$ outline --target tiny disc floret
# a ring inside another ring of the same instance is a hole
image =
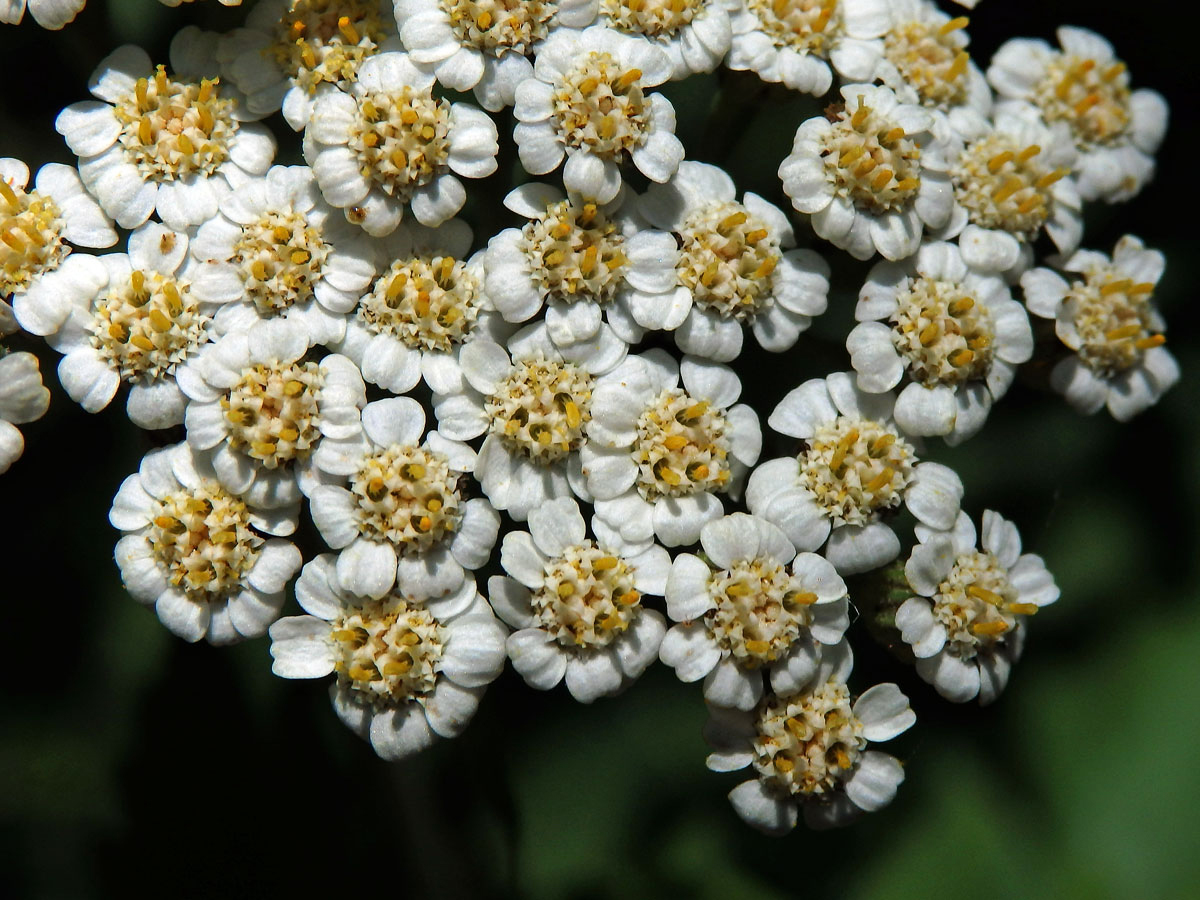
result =
[[[167,76],[165,66],[159,65],[153,78],[139,78],[132,93],[118,101],[114,107],[114,114],[122,126],[118,138],[127,158],[144,176],[156,181],[171,181],[190,176],[210,177],[228,159],[232,140],[237,130],[233,115],[234,101],[221,95],[218,79],[202,79],[199,83],[175,80]]]
[[[728,459],[730,448],[727,421],[723,413],[706,401],[697,401],[681,388],[666,388],[639,416],[632,456],[639,469],[636,485],[643,498],[651,502],[663,497],[727,490],[732,475]]]
[[[331,636],[335,645],[335,668],[340,684],[350,689],[360,699],[377,707],[395,705],[430,695],[437,684],[445,642],[444,629],[428,610],[394,593],[379,600],[363,600],[359,606],[349,608],[332,623]]]
[[[946,638],[956,655],[964,659],[972,659],[978,652],[986,652],[1012,632],[1021,617],[1035,614],[1039,608],[1034,604],[1018,602],[1019,593],[1012,585],[1005,570],[990,552],[971,551],[958,557],[948,576],[939,585],[933,601],[933,617],[946,628]]]
[[[751,560],[738,560],[729,568],[714,573],[710,580],[710,592],[716,603],[716,607],[705,614],[705,624],[722,651],[729,653],[739,666],[752,669],[769,664],[786,655],[793,642],[811,623],[811,606],[819,599],[815,593],[800,590],[796,578],[777,560],[760,557]]]
[[[907,363],[907,370],[913,381],[931,387],[940,384],[954,385],[985,378],[991,367],[995,335],[995,324],[988,308],[968,294],[960,284],[917,276],[897,298],[897,309],[890,318],[893,344]]]
[[[346,89],[354,82],[359,67],[364,59],[374,54],[387,37],[379,9],[379,0],[291,0],[275,27],[275,42],[263,51],[272,55],[285,74],[297,85],[312,94],[324,83]]]
[[[615,158],[632,151],[645,141],[651,125],[650,106],[644,94],[641,82],[642,72],[636,68],[624,68],[620,61],[607,52],[589,52],[575,67],[565,74],[563,80],[555,89],[553,99],[553,115],[565,143],[570,147],[583,148],[601,157]]]
[[[501,57],[508,53],[527,54],[536,43],[544,39],[549,32],[549,22],[557,11],[558,2],[510,0],[440,0],[440,4],[448,16],[451,27],[459,41],[495,57]]]
[[[607,647],[630,627],[640,610],[641,593],[635,588],[635,574],[627,561],[602,549],[589,540],[581,544],[565,548],[560,557],[550,559],[545,563],[543,585],[531,596],[531,606],[536,626],[549,634],[563,647],[592,650]]]
[[[778,48],[789,48],[801,53],[811,53],[820,57],[827,57],[830,47],[840,34],[841,22],[837,0],[747,0],[746,6],[758,19],[764,32]]]
[[[863,725],[853,713],[848,689],[844,684],[829,682],[812,691],[797,696],[776,698],[763,706],[756,722],[757,734],[753,742],[755,756],[753,764],[760,776],[788,794],[806,797],[825,794],[835,790],[854,766],[868,743],[863,734]]]
[[[320,438],[319,423],[320,401],[323,378],[319,365],[311,362],[297,362],[286,365],[269,365],[258,363],[244,370],[239,381],[220,401],[227,424],[231,448],[259,461],[268,469],[274,469],[291,461],[307,459]]]
[[[248,510],[244,502],[215,484],[209,483],[197,488],[172,491],[157,502],[157,508],[151,521],[148,537],[153,555],[166,570],[169,583],[185,593],[194,601],[225,598],[242,587],[245,578],[257,561],[264,539],[251,529]]]
[[[358,100],[357,120],[351,129],[348,145],[358,158],[361,174],[375,182],[386,194],[406,201],[414,189],[430,183],[447,168],[450,144],[450,104],[444,100],[433,98],[429,91],[405,86],[402,90],[367,93]]]
[[[617,227],[593,202],[579,205],[563,200],[550,205],[544,214],[526,224],[521,231],[519,247],[529,261],[533,276],[544,296],[551,302],[570,303],[579,298],[602,303],[610,301],[620,286],[623,273],[629,265],[623,249],[624,239]]]
[[[373,290],[360,301],[357,316],[372,333],[390,335],[414,350],[449,352],[466,340],[478,321],[481,284],[462,261],[448,255],[437,255],[396,261],[377,282]]]
[[[772,290],[772,275],[781,258],[780,242],[763,221],[735,201],[700,208],[689,216],[680,229],[682,243],[677,268],[681,283],[691,291],[695,303],[724,317],[745,321],[754,319]]]
[[[601,11],[621,31],[636,33],[652,38],[670,38],[689,25],[697,15],[703,3],[696,0],[601,0]]]
[[[0,297],[5,297],[28,287],[34,277],[56,269],[71,250],[63,239],[65,221],[53,199],[36,190],[28,191],[10,185],[0,176]]]
[[[514,361],[513,369],[486,400],[484,406],[491,430],[510,450],[543,465],[550,465],[581,447],[586,440],[585,425],[589,421],[593,379],[589,374],[571,363],[540,359]]]
[[[1166,337],[1159,329],[1161,324],[1151,302],[1154,283],[1135,283],[1116,269],[1104,268],[1089,273],[1084,280],[1073,284],[1065,300],[1065,313],[1074,323],[1080,345],[1077,352],[1080,358],[1092,370],[1105,377],[1121,373],[1138,365],[1147,351],[1166,343]]]
[[[100,357],[125,380],[132,383],[143,379],[155,381],[172,372],[195,351],[204,340],[209,318],[200,313],[200,304],[191,292],[189,282],[151,271],[132,270],[127,283],[113,283],[94,303],[90,325],[92,346],[99,352]]]
[[[1068,174],[1068,170],[1061,168],[1051,169],[1044,163],[1039,145],[1020,146],[1011,136],[995,133],[969,145],[964,152],[954,173],[957,200],[967,211],[971,222],[981,227],[1004,231],[1027,240],[1034,239],[1049,217],[1053,203],[1052,186]]]
[[[876,214],[908,207],[913,202],[920,187],[921,150],[900,125],[866,105],[860,95],[857,107],[852,113],[845,107],[837,111],[821,152],[827,174],[837,194],[847,198],[857,206]]]
[[[1060,54],[1050,62],[1042,79],[1033,89],[1034,100],[1048,124],[1063,121],[1069,125],[1077,144],[1082,147],[1094,147],[1116,142],[1125,132],[1131,123],[1129,78],[1125,63],[1115,59],[1101,66],[1096,60],[1069,54]]]
[[[906,84],[913,88],[923,104],[945,109],[965,103],[968,98],[970,56],[964,48],[960,31],[968,25],[968,17],[958,17],[940,24],[933,21],[912,21],[893,26],[884,37],[884,57],[895,66]]]
[[[833,423],[820,426],[799,456],[800,480],[837,526],[867,524],[883,511],[896,507],[902,502],[904,490],[912,479],[916,459],[914,449],[895,429],[875,421],[839,416]]]
[[[241,237],[234,246],[233,263],[238,266],[245,289],[260,313],[266,314],[283,312],[312,298],[315,283],[319,280],[331,248],[324,240],[319,227],[309,224],[303,215],[295,212],[271,212],[257,222],[245,227]]]
[[[425,448],[409,446],[393,446],[376,452],[365,458],[360,469],[351,479],[349,487],[356,503],[355,510],[359,532],[370,540],[390,543],[401,552],[420,553],[433,547],[458,531],[463,514],[457,474],[451,472],[446,455]]]

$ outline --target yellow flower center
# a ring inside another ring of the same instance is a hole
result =
[[[485,402],[485,410],[491,422],[491,430],[512,450],[542,465],[549,465],[582,446],[586,438],[584,428],[589,419],[593,380],[589,374],[570,363],[541,360],[523,360],[514,362],[512,371]]]
[[[212,600],[225,598],[241,589],[245,578],[257,560],[264,540],[252,530],[246,504],[213,482],[207,482],[199,488],[177,490],[158,501],[148,536],[154,557],[168,572],[168,582],[195,600]]]
[[[27,288],[34,278],[57,267],[71,251],[62,236],[65,223],[54,201],[36,190],[28,191],[12,187],[0,176],[0,298]]]
[[[221,401],[231,448],[259,461],[268,469],[274,469],[293,460],[307,458],[320,438],[319,424],[320,400],[323,376],[317,363],[296,363],[282,365],[256,364],[244,370],[240,380]]]
[[[913,447],[892,428],[871,420],[840,416],[832,423],[819,427],[799,456],[800,481],[814,496],[836,525],[863,525],[875,519],[880,512],[898,506],[902,501],[904,491],[911,480],[916,459]]]
[[[989,310],[966,293],[962,285],[915,276],[898,297],[898,308],[891,318],[893,344],[907,363],[908,372],[913,381],[931,387],[938,384],[954,385],[986,377],[992,361],[995,327]]]
[[[457,474],[451,472],[446,455],[420,447],[394,446],[369,456],[349,484],[356,501],[359,532],[370,539],[393,544],[401,553],[426,551],[455,533],[461,521],[462,513]]]
[[[347,90],[356,79],[358,69],[363,61],[377,52],[380,45],[395,31],[390,6],[386,16],[380,16],[380,0],[292,0],[275,25],[275,42],[264,50],[294,83],[313,94],[321,84],[331,84]]]
[[[680,388],[667,388],[641,414],[637,423],[637,436],[633,448],[633,457],[639,468],[637,487],[643,498],[652,501],[665,496],[684,496],[704,492],[717,492],[727,489],[730,481],[728,424],[722,411],[713,407],[706,401],[697,401]]]
[[[372,333],[392,335],[413,349],[448,352],[466,340],[477,322],[481,284],[463,262],[449,256],[432,256],[396,261],[376,283],[374,289],[359,302],[358,317]]]
[[[829,180],[833,183],[838,194],[851,200],[857,206],[876,214],[894,209],[904,208],[912,203],[920,186],[920,149],[897,123],[865,105],[864,98],[860,95],[855,109],[845,108],[837,113],[821,153]]]
[[[544,567],[544,583],[530,598],[536,625],[553,636],[561,646],[589,649],[606,647],[629,628],[640,610],[641,595],[634,585],[634,573],[625,561],[600,549],[590,540],[582,544],[566,548],[560,558],[549,560]]]
[[[625,240],[617,228],[594,203],[576,205],[566,199],[548,206],[546,213],[524,226],[519,244],[543,293],[550,302],[570,303],[582,299],[603,303],[611,300],[619,286],[628,261],[622,249]]]
[[[332,635],[337,654],[335,666],[341,684],[349,687],[361,699],[378,707],[396,704],[428,696],[436,686],[445,644],[445,630],[427,610],[396,594],[392,594],[380,600],[364,600],[333,623]]]
[[[836,789],[852,768],[867,745],[862,724],[853,714],[849,691],[844,684],[827,683],[813,691],[789,698],[778,698],[762,707],[757,723],[757,736],[753,743],[755,754],[754,766],[761,776],[792,795],[807,796],[821,795]]]
[[[600,156],[614,158],[631,151],[642,144],[651,125],[650,110],[641,85],[641,70],[634,68],[625,70],[616,59],[606,52],[588,52],[554,89],[554,120],[567,146],[586,149]]]

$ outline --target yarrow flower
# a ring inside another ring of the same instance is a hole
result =
[[[1018,365],[1033,356],[1033,340],[1028,317],[1001,278],[971,270],[955,244],[923,243],[917,255],[901,263],[881,262],[871,269],[854,313],[859,322],[846,339],[860,389],[869,393],[884,393],[907,381],[897,397],[893,414],[898,425],[909,435],[942,435],[953,446],[980,431],[993,403],[1007,392]]]
[[[554,498],[569,496],[572,490],[588,499],[582,481],[579,450],[588,442],[587,424],[591,418],[596,377],[610,371],[625,358],[628,347],[605,326],[594,340],[559,348],[550,340],[544,325],[533,325],[521,331],[508,342],[507,348],[487,340],[470,341],[459,353],[461,380],[450,393],[434,393],[434,406],[441,433],[453,439],[468,440],[488,432],[479,450],[475,473],[485,494],[497,509],[506,510],[517,521],[525,521],[531,510]]]
[[[484,112],[468,104],[448,102],[432,95],[433,75],[417,67],[407,53],[391,52],[375,55],[363,63],[348,93],[327,86],[319,90],[305,135],[304,153],[329,204],[344,209],[347,219],[376,237],[388,234],[401,222],[406,204],[420,223],[434,227],[455,215],[463,206],[467,192],[457,177],[482,178],[496,171],[497,133],[495,124]]]
[[[284,589],[302,563],[298,549],[288,541],[263,535],[289,535],[296,523],[252,508],[221,486],[206,455],[196,453],[185,443],[149,452],[143,459],[137,473],[126,478],[115,497],[109,516],[112,526],[127,533],[116,545],[115,556],[125,586],[137,601],[153,606],[159,619],[173,633],[193,643],[205,637],[211,644],[227,644],[265,634],[279,614],[285,598]]]
[[[887,0],[728,0],[733,35],[726,65],[732,70],[753,71],[763,80],[816,96],[825,95],[832,83],[831,64],[845,82],[867,82],[875,77],[883,48],[880,39],[891,23]]]
[[[709,72],[717,67],[730,48],[732,32],[726,0],[600,0],[599,10],[602,23],[615,30],[644,40],[665,50],[671,58],[673,80],[680,80],[694,73]]]
[[[639,202],[639,210],[651,224],[672,234],[679,246],[674,262],[677,291],[656,293],[634,289],[628,302],[634,321],[645,328],[671,330],[682,352],[720,362],[732,361],[741,353],[744,325],[750,325],[760,345],[776,353],[792,347],[813,318],[826,310],[830,274],[827,263],[812,249],[794,249],[795,236],[784,212],[750,191],[738,203],[733,180],[719,167],[686,160],[667,184],[650,186]]]
[[[224,35],[216,50],[222,74],[245,93],[247,110],[262,117],[281,110],[284,118],[296,132],[304,129],[312,115],[315,94],[324,84],[349,91],[364,60],[378,53],[402,49],[389,11],[381,9],[386,0],[260,0],[248,13],[244,26]]]
[[[848,824],[864,812],[876,811],[890,803],[905,775],[899,760],[867,746],[892,739],[910,728],[916,720],[906,697],[894,683],[877,684],[853,700],[846,682],[853,661],[848,645],[831,648],[810,683],[801,690],[781,695],[767,695],[753,712],[710,706],[704,737],[715,750],[706,760],[710,770],[724,772],[753,767],[756,777],[737,786],[728,794],[735,811],[747,824],[772,835],[785,834],[796,826],[802,809],[807,826],[820,829]]]
[[[399,228],[377,244],[379,276],[360,298],[348,321],[344,340],[330,346],[358,364],[365,380],[397,394],[407,392],[423,379],[434,393],[451,394],[459,390],[463,380],[457,354],[467,342],[483,339],[503,344],[511,330],[498,316],[484,287],[484,252],[469,253],[473,237],[468,225],[453,218],[433,229],[414,224]]]
[[[779,175],[795,209],[810,216],[814,232],[859,259],[868,259],[877,252],[891,261],[915,254],[925,228],[936,229],[948,224],[953,207],[947,174],[949,137],[936,133],[934,114],[918,106],[899,102],[890,87],[850,83],[840,89],[845,104],[825,115],[808,119],[797,129],[791,153],[779,166]]]
[[[510,531],[504,538],[500,559],[508,577],[497,576],[489,579],[488,596],[497,614],[517,631],[508,637],[507,650],[514,667],[531,687],[548,691],[564,679],[571,696],[584,703],[619,692],[633,683],[657,657],[665,626],[662,615],[641,602],[645,594],[663,595],[670,559],[665,549],[654,544],[635,554],[623,553],[588,537],[584,521],[574,500],[563,496],[529,511],[529,531]]]
[[[675,111],[669,100],[660,94],[645,91],[669,79],[672,69],[669,55],[657,47],[597,25],[578,32],[567,28],[553,33],[538,50],[532,77],[517,87],[514,114],[518,121],[514,134],[521,163],[533,176],[553,172],[566,157],[562,178],[567,192],[604,205],[615,198],[623,184],[620,167],[626,157],[651,181],[666,182],[684,157],[684,148],[675,134]]]
[[[208,38],[193,27],[182,30],[171,43],[170,57],[175,76],[168,76],[166,66],[154,66],[144,49],[125,44],[103,60],[93,74],[89,88],[97,100],[71,104],[60,113],[54,126],[79,158],[81,180],[107,214],[123,228],[136,228],[156,212],[165,224],[178,231],[215,217],[221,197],[251,175],[265,174],[277,149],[272,134],[233,98],[215,76],[215,63],[205,59]]]
[[[1056,31],[1061,51],[1041,40],[1024,38],[1007,41],[993,56],[986,78],[1002,97],[1030,103],[1050,126],[1064,122],[1079,153],[1077,167],[1079,191],[1083,199],[1119,202],[1135,196],[1154,175],[1154,156],[1164,136],[1168,118],[1167,104],[1159,93],[1144,88],[1132,92],[1126,64],[1116,58],[1112,45],[1103,37],[1085,28],[1062,26]]]
[[[851,373],[834,373],[824,379],[810,379],[784,396],[767,421],[773,430],[804,441],[798,456],[772,459],[752,471],[745,494],[750,511],[779,526],[797,549],[815,551],[825,545],[824,554],[842,575],[862,573],[892,561],[900,552],[900,539],[884,519],[903,503],[919,521],[937,529],[953,526],[963,491],[961,480],[948,466],[918,459],[916,446],[901,433],[893,421],[895,398],[891,393],[868,394],[855,387]]]
[[[345,357],[332,353],[318,362],[305,360],[309,346],[307,333],[299,324],[284,318],[259,322],[247,331],[224,336],[178,373],[180,387],[189,400],[185,414],[188,443],[198,451],[213,451],[213,467],[223,487],[255,506],[267,509],[285,509],[297,515],[302,485],[315,485],[314,463],[327,455],[336,457],[359,444],[362,430],[360,411],[365,404],[365,387],[357,367]],[[337,463],[321,463],[322,470],[330,471]]]
[[[918,530],[919,541],[903,568],[909,585],[918,596],[909,597],[896,611],[895,624],[916,658],[916,672],[952,702],[966,702],[978,697],[980,704],[992,703],[1006,686],[1011,669],[1021,654],[1027,618],[1058,599],[1060,593],[1040,556],[1021,553],[1021,538],[1015,526],[990,509],[983,512],[981,549],[976,548],[976,531],[968,515],[960,513],[953,529],[945,533],[924,528]]]
[[[379,757],[393,762],[429,747],[439,737],[458,737],[471,719],[487,684],[500,675],[504,664],[506,631],[468,577],[454,593],[421,602],[409,596],[403,583],[381,599],[355,597],[338,582],[334,555],[323,554],[306,565],[296,585],[296,597],[307,615],[282,618],[270,628],[273,673],[285,678],[320,678],[337,674],[330,691],[335,712],[347,727],[369,741]]]
[[[118,241],[112,222],[85,191],[77,173],[72,167],[53,163],[41,166],[31,190],[29,186],[30,173],[26,164],[18,159],[0,157],[0,285],[0,311],[12,310],[4,298],[12,298],[16,318],[25,331],[46,336],[60,326],[68,311],[62,298],[76,281],[93,282],[98,265],[86,255],[72,256],[72,244],[90,248],[107,248]]]
[[[530,220],[524,227],[505,229],[489,241],[486,260],[488,296],[506,321],[525,322],[543,310],[547,331],[554,343],[566,345],[595,337],[604,318],[622,340],[635,344],[645,333],[631,313],[635,297],[674,293],[674,239],[669,235],[639,227],[622,195],[607,206],[565,195],[557,187],[535,182],[520,186],[505,196],[505,207]]]
[[[978,269],[1003,274],[1012,281],[1033,262],[1033,244],[1044,231],[1062,253],[1072,253],[1083,235],[1082,203],[1075,180],[1069,176],[1077,155],[1063,128],[1049,128],[1030,109],[1002,103],[990,121],[978,120],[961,130],[965,143],[958,146],[948,170],[953,187],[954,207],[949,223],[935,234],[944,239],[957,237],[965,262]]]
[[[37,358],[33,354],[22,352],[4,354],[0,349],[0,431],[0,474],[4,474],[22,454],[24,449],[24,439],[21,432],[16,426],[37,420],[45,413],[49,406],[50,394],[43,384]],[[5,323],[0,315],[0,327]]]
[[[1153,302],[1153,294],[1166,265],[1160,251],[1146,249],[1139,238],[1127,234],[1118,241],[1111,257],[1095,251],[1080,250],[1062,264],[1063,271],[1080,276],[1070,283],[1048,268],[1028,270],[1020,279],[1029,312],[1054,321],[1058,339],[1074,353],[1058,361],[1051,373],[1051,384],[1081,413],[1092,414],[1105,406],[1117,421],[1127,421],[1154,404],[1180,377],[1179,365],[1165,345],[1165,322]]]
[[[20,24],[27,9],[39,26],[49,30],[58,30],[70,23],[85,6],[87,0],[1,0],[0,5],[0,23],[9,24]]]
[[[722,515],[723,505],[718,495],[738,490],[745,472],[759,457],[762,436],[757,416],[750,406],[738,402],[742,386],[739,377],[727,366],[687,356],[679,363],[658,349],[630,358],[596,383],[587,430],[588,440],[580,454],[587,492],[595,499],[596,516],[623,541],[635,546],[656,538],[669,548],[696,542],[705,523]]]
[[[355,448],[317,458],[317,466],[336,483],[323,483],[311,489],[310,515],[326,543],[339,552],[336,569],[341,586],[354,594],[378,599],[390,591],[397,581],[405,585],[406,596],[419,601],[457,591],[469,571],[479,569],[487,562],[497,537],[500,517],[485,498],[469,498],[467,476],[475,468],[476,454],[469,446],[432,431],[425,437],[425,413],[418,402],[408,397],[393,397],[368,403],[363,411],[363,441]]]
[[[132,422],[145,429],[159,429],[182,424],[186,400],[175,381],[178,373],[208,343],[213,306],[202,301],[190,290],[196,265],[188,257],[188,236],[152,221],[136,229],[129,237],[128,252],[99,256],[100,269],[89,285],[78,278],[61,297],[71,311],[59,329],[46,337],[51,346],[64,355],[57,370],[65,391],[88,412],[95,413],[109,406],[123,380],[130,385],[125,409]]]
[[[798,553],[780,529],[763,519],[740,512],[707,522],[699,533],[704,558],[683,552],[674,559],[666,585],[667,612],[676,623],[666,634],[659,654],[685,683],[704,678],[704,697],[712,705],[752,710],[763,696],[765,679],[776,695],[799,691],[814,675],[823,655],[822,645],[838,645],[849,623],[846,584],[827,560],[813,553]]]
[[[201,225],[190,245],[191,256],[201,264],[193,268],[193,292],[204,301],[221,305],[213,320],[216,335],[245,330],[259,320],[280,317],[299,322],[309,335],[310,344],[333,344],[345,337],[346,319],[375,274],[374,251],[367,238],[334,213],[319,195],[311,170],[304,166],[273,166],[263,178],[255,178],[221,200],[220,214]]]
[[[599,0],[394,0],[395,16],[405,48],[419,65],[430,67],[441,84],[455,91],[473,90],[482,107],[493,112],[514,104],[516,87],[533,76],[533,66],[529,59],[553,30],[562,27],[577,29],[590,25],[595,19]]]

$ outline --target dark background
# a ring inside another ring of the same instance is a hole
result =
[[[1027,549],[1043,554],[1064,595],[1033,622],[1027,652],[1006,695],[990,709],[948,705],[853,626],[857,688],[896,679],[912,699],[919,724],[894,744],[908,775],[893,806],[848,830],[766,839],[739,823],[723,795],[744,777],[706,772],[701,692],[657,665],[626,695],[582,708],[561,687],[547,695],[530,690],[509,670],[493,685],[468,733],[404,764],[386,765],[332,716],[323,685],[272,677],[265,638],[228,649],[185,645],[124,593],[110,554],[118,535],[105,520],[114,491],[153,442],[124,419],[120,401],[100,416],[86,416],[57,388],[53,354],[42,347],[43,370],[54,395],[48,417],[27,427],[26,456],[0,482],[0,612],[0,897],[254,896],[375,893],[420,897],[616,898],[621,897],[974,897],[1186,898],[1196,896],[1199,767],[1200,618],[1197,614],[1197,457],[1195,295],[1195,38],[1163,4],[1130,4],[985,0],[972,15],[973,58],[983,63],[1007,36],[1051,36],[1058,21],[1090,26],[1113,39],[1137,86],[1155,87],[1171,101],[1173,119],[1156,182],[1130,205],[1090,208],[1086,246],[1106,251],[1126,231],[1165,251],[1170,262],[1158,295],[1185,378],[1158,406],[1129,425],[1078,416],[1036,386],[1037,369],[996,408],[984,433],[953,451],[934,443],[928,454],[962,473],[969,513],[995,507],[1020,525]],[[84,98],[94,64],[124,40],[141,42],[162,62],[171,33],[187,21],[231,29],[244,13],[208,2],[172,11],[151,0],[93,1],[63,33],[0,26],[9,83],[0,96],[0,155],[74,162],[52,127],[58,108]],[[787,207],[774,173],[796,125],[818,108],[812,100],[776,90],[757,93],[728,73],[670,87],[689,157],[727,165],[739,183]],[[752,345],[736,364],[761,415],[798,382],[849,365],[842,347],[863,267],[838,263],[830,312],[789,353],[772,357]],[[466,216],[482,239],[511,220],[495,201],[507,186],[500,175],[472,188]],[[282,162],[298,161],[295,139],[276,116]],[[769,442],[764,459],[785,450]]]

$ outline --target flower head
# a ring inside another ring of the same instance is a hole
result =
[[[212,644],[226,644],[265,634],[283,606],[285,587],[301,564],[300,552],[288,541],[265,536],[290,534],[295,522],[253,508],[221,486],[207,456],[196,453],[185,443],[147,453],[137,473],[126,478],[114,499],[109,518],[113,526],[126,533],[116,545],[115,555],[125,586],[137,601],[153,606],[161,622],[176,635],[193,642],[205,638]]]
[[[982,705],[994,701],[1003,689],[1023,647],[1025,620],[1057,599],[1060,593],[1040,556],[1021,553],[1021,540],[1015,525],[988,509],[982,516],[982,543],[977,549],[975,528],[966,514],[961,512],[952,531],[918,530],[918,541],[905,565],[905,574],[914,594],[896,610],[896,626],[915,656],[917,673],[949,701],[966,702],[977,697]]]
[[[283,618],[271,628],[273,673],[286,678],[322,678],[336,673],[331,692],[335,712],[349,728],[367,740],[382,759],[398,761],[431,745],[438,736],[452,738],[461,733],[474,713],[485,688],[503,669],[506,631],[468,577],[454,593],[420,602],[409,595],[403,582],[380,599],[357,597],[339,583],[334,555],[325,553],[306,565],[297,584],[296,596],[307,615]]]
[[[500,558],[508,577],[493,577],[489,582],[489,598],[498,615],[516,630],[508,639],[507,649],[514,666],[530,686],[547,691],[564,679],[572,697],[584,703],[619,692],[641,675],[657,656],[665,627],[661,614],[642,604],[644,594],[662,595],[670,562],[666,551],[655,544],[635,554],[621,552],[588,537],[584,521],[573,498],[561,497],[529,511],[529,531],[512,531],[505,536]]]
[[[617,31],[648,42],[665,50],[671,58],[673,80],[680,80],[694,73],[709,72],[717,67],[730,48],[732,36],[729,14],[725,0],[600,0],[599,9],[602,23]]]

